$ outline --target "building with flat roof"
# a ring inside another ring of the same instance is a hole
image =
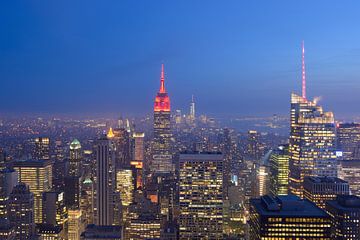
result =
[[[120,226],[112,226],[114,225],[109,226],[103,225],[101,226],[93,224],[91,224],[86,227],[85,231],[81,234],[81,240],[122,240],[122,227]]]
[[[331,177],[304,177],[304,197],[316,204],[319,207],[323,209],[325,208],[325,201],[335,199],[337,195],[349,195],[349,184],[345,181],[339,178]]]
[[[331,217],[332,228],[331,229],[331,239],[339,240],[341,239],[356,240],[360,239],[360,198],[356,196],[350,195],[343,195],[341,196],[337,196],[336,200],[331,200],[326,202],[326,210]]]
[[[262,197],[250,200],[250,219],[249,223],[250,235],[250,240],[265,239],[276,239],[280,240],[291,239],[326,239],[330,240],[330,231],[331,223],[329,215],[323,210],[307,200],[303,200],[294,195],[288,195],[273,197],[266,195]]]
[[[338,177],[348,182],[349,184],[350,190],[350,194],[360,196],[360,160],[341,160],[343,161],[339,161],[339,164]]]
[[[22,160],[14,162],[13,168],[18,172],[19,182],[25,183],[29,186],[30,190],[34,195],[34,213],[35,223],[43,223],[43,200],[42,195],[43,193],[51,190],[52,186],[52,162],[48,160]]]

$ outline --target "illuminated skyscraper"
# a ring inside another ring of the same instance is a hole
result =
[[[9,218],[10,222],[15,228],[16,235],[17,239],[31,239],[34,237],[35,231],[34,213],[33,209],[34,205],[34,195],[30,191],[29,187],[25,183],[21,183],[15,187],[12,192],[9,199]]]
[[[270,158],[270,192],[272,196],[283,195],[287,195],[288,193],[289,183],[288,185],[289,177],[289,160],[288,145],[281,145],[276,149],[272,151]]]
[[[316,100],[310,101],[293,93],[291,96],[291,126],[289,150],[290,158],[289,162],[290,168],[290,188],[291,192],[301,197],[303,196],[303,188],[302,184],[305,176],[322,176],[337,177],[337,168],[335,150],[336,150],[335,127],[333,112],[324,112],[321,106],[318,106]]]
[[[70,147],[70,151],[69,170],[69,176],[80,176],[81,174],[81,158],[82,160],[81,146],[80,142],[76,139],[75,139],[71,142]]]
[[[68,240],[80,240],[80,236],[82,232],[84,227],[82,223],[82,213],[80,209],[69,209],[68,212]]]
[[[260,142],[260,137],[259,133],[255,130],[250,130],[248,131],[247,146],[247,157],[249,160],[253,160],[256,162],[260,162],[263,152],[262,146]]]
[[[133,199],[134,190],[134,186],[133,171],[130,169],[118,169],[116,175],[116,189],[120,194],[122,206],[128,206],[132,203]]]
[[[114,204],[115,182],[115,166],[114,151],[113,146],[110,140],[106,136],[102,136],[98,141],[96,147],[96,192],[95,221],[97,225],[112,225],[114,220]]]
[[[112,129],[111,127],[107,135],[108,139],[110,139],[115,147],[115,164],[116,168],[127,167],[130,165],[131,157],[131,134],[130,136],[129,128],[121,127],[123,128],[118,128]],[[127,119],[127,124],[129,124],[128,120]]]
[[[341,179],[337,178],[321,177],[305,177],[303,185],[304,185],[304,197],[316,204],[319,208],[325,209],[325,202],[328,200],[335,200],[337,195],[349,195],[349,184],[345,181]]]
[[[179,165],[179,201],[180,211],[178,220],[179,224],[180,239],[201,239],[205,238],[212,239],[222,239],[223,235],[223,154],[210,153],[188,154],[180,154]]]
[[[342,158],[347,160],[360,159],[360,124],[358,123],[342,123],[344,124],[339,124],[337,127],[337,136],[338,150],[342,151]]]
[[[190,105],[190,113],[189,118],[190,116],[191,121],[194,121],[196,117],[195,112],[195,106],[194,97],[192,94],[192,99]]]
[[[155,99],[154,106],[154,128],[153,151],[153,157],[150,168],[151,172],[169,172],[173,171],[172,157],[171,148],[171,137],[172,139],[170,116],[170,99],[165,89],[164,65],[162,65],[160,89]]]
[[[47,137],[37,137],[39,138],[35,138],[35,147],[33,155],[34,160],[35,159],[50,160],[50,139]]]
[[[330,218],[325,211],[319,208],[314,204],[307,200],[301,200],[299,197],[292,195],[273,197],[266,195],[257,199],[250,199],[250,218],[249,224],[250,234],[250,240],[267,239],[313,239],[330,240],[330,234],[331,222]]]
[[[304,45],[303,41],[302,48],[302,96],[292,93],[291,96],[290,129],[289,159],[290,173],[289,177],[290,181],[290,191],[298,196],[303,197],[303,181],[305,176],[320,176],[337,177],[336,155],[335,153],[336,149],[335,126],[334,117],[332,112],[324,112],[321,106],[317,105],[317,101],[316,97],[313,101],[308,100],[306,96],[305,54]]]
[[[43,160],[27,160],[25,161],[16,161],[14,164],[14,169],[18,172],[19,176],[19,182],[25,183],[29,186],[30,190],[34,195],[34,215],[35,223],[43,223],[43,218],[42,214],[43,206],[42,194],[45,192],[50,191],[52,186],[52,168],[51,161]]]
[[[135,167],[136,175],[135,173],[136,181],[136,189],[138,189],[142,187],[143,177],[144,154],[144,140],[145,134],[142,132],[134,132],[133,135],[133,140],[134,144],[133,148],[134,152],[132,155],[133,155],[133,159],[130,164]]]

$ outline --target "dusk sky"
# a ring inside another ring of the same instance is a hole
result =
[[[161,63],[165,64],[166,87],[172,102],[172,110],[180,109],[187,114],[192,93],[194,94],[198,113],[235,116],[263,116],[275,113],[284,115],[289,113],[290,91],[300,92],[301,76],[301,41],[305,42],[308,97],[322,96],[321,105],[327,110],[334,111],[336,117],[358,115],[360,96],[360,1],[149,1],[9,1],[0,1],[0,114],[80,114],[95,115],[104,114],[143,115],[152,112],[154,98],[159,88]]]

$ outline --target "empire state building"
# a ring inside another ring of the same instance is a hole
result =
[[[164,66],[162,63],[161,77],[160,82],[160,87],[159,91],[156,96],[154,104],[154,129],[153,152],[153,156],[152,161],[150,167],[151,172],[155,173],[164,172],[171,172],[173,169],[171,150],[171,143],[170,143],[172,136],[171,130],[170,115],[170,100],[168,95],[165,89]]]

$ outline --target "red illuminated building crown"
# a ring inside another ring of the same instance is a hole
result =
[[[162,64],[160,88],[159,91],[156,96],[154,104],[154,111],[156,112],[165,111],[170,112],[170,100],[168,94],[167,94],[165,89],[165,85],[164,80],[165,82],[164,73],[164,64]]]

